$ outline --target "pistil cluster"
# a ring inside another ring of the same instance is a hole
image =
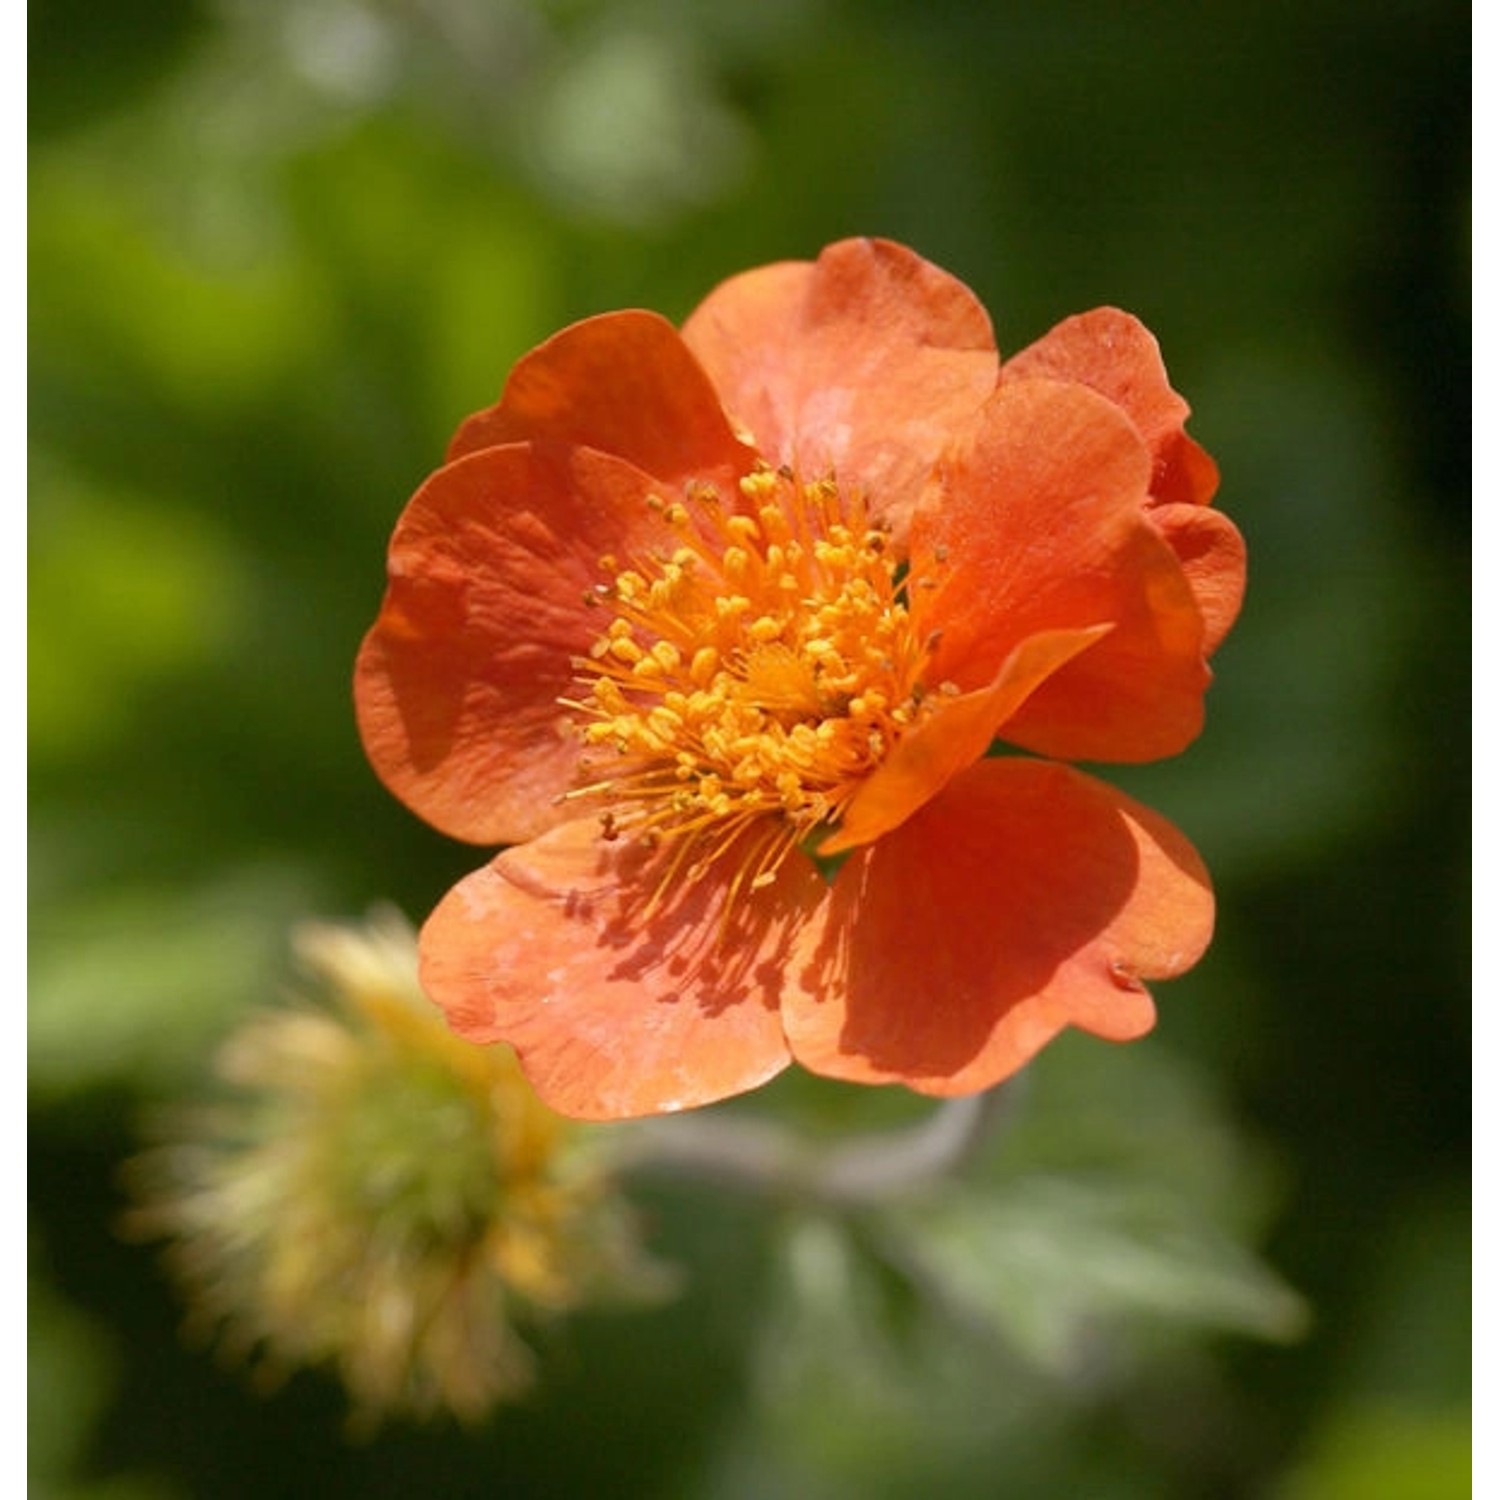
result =
[[[760,469],[741,480],[735,506],[709,486],[690,487],[681,501],[649,500],[677,538],[675,546],[642,560],[601,559],[605,577],[592,597],[615,614],[577,667],[585,692],[570,705],[582,714],[585,745],[620,757],[609,775],[589,756],[582,785],[569,796],[603,798],[605,833],[672,841],[673,849],[657,895],[680,874],[690,878],[736,845],[736,890],[768,885],[788,851],[837,819],[849,797],[904,733],[934,708],[919,676],[927,651],[912,622],[899,569],[885,531],[870,521],[863,499],[826,478],[804,483],[787,470]]]

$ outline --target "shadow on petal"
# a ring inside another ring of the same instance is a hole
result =
[[[789,1000],[785,1023],[795,1057],[815,1072],[867,1082],[899,1081],[926,1093],[964,1093],[990,1086],[1020,1067],[1067,1024],[1119,1039],[1141,1035],[1154,1021],[1154,1007],[1140,979],[1179,972],[1201,953],[1211,927],[1212,905],[1201,866],[1181,834],[1102,783],[1056,764],[1016,760],[985,762],[965,773],[898,830],[850,859],[837,879],[826,925],[808,953],[799,993],[819,998]]]
[[[584,818],[506,853],[456,886],[429,920],[422,934],[423,983],[457,1030],[476,1042],[507,1041],[516,1048],[536,1088],[559,1111],[587,1118],[624,1118],[711,1102],[762,1083],[789,1062],[779,1009],[798,982],[792,958],[799,933],[819,921],[829,891],[809,862],[794,854],[764,891],[730,893],[746,851],[732,846],[695,881],[679,880],[653,901],[674,850],[651,851],[634,842],[601,839],[597,820]]]

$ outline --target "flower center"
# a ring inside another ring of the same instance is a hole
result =
[[[577,667],[586,693],[568,705],[582,712],[585,746],[616,751],[622,763],[607,777],[591,757],[574,797],[606,797],[605,835],[638,834],[677,845],[662,886],[681,874],[691,878],[733,845],[738,847],[735,889],[768,885],[788,852],[821,825],[833,823],[861,782],[926,710],[919,673],[929,651],[916,635],[886,532],[870,522],[862,497],[842,491],[831,479],[803,484],[789,472],[760,469],[740,481],[743,504],[730,509],[710,486],[691,487],[682,501],[649,500],[678,538],[672,551],[627,567],[608,557],[595,598],[614,607],[615,616]]]

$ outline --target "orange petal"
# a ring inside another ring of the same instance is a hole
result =
[[[899,1082],[936,1096],[986,1089],[1019,1069],[1050,1039],[1069,1024],[1113,1040],[1129,1040],[1151,1029],[1156,1011],[1140,980],[1181,974],[1201,956],[1212,931],[1213,901],[1206,873],[1189,843],[1168,822],[1097,780],[1057,764],[1006,758],[974,765],[892,834],[853,855],[837,874],[826,924],[806,945],[800,987],[784,1004],[784,1025],[796,1060],[817,1073],[866,1083]]]
[[[497,404],[466,419],[450,445],[449,461],[486,447],[522,441],[586,446],[621,457],[658,479],[674,482],[696,479],[723,484],[747,472],[755,457],[734,436],[711,382],[674,327],[657,313],[623,311],[590,318],[564,329],[522,358],[514,367]]]
[[[1132,315],[1108,306],[1067,319],[1003,365],[1001,380],[1043,378],[1083,382],[1120,406],[1136,425],[1152,454],[1153,468],[1150,495],[1157,502],[1207,504],[1218,488],[1218,469],[1212,458],[1183,431],[1190,409],[1186,401],[1171,388],[1156,338]]]
[[[520,444],[475,453],[441,469],[417,492],[397,526],[389,553],[389,585],[379,616],[363,643],[356,666],[355,695],[360,732],[372,764],[388,787],[421,816],[454,837],[481,843],[518,842],[561,820],[554,800],[573,780],[579,745],[557,700],[575,690],[572,658],[586,652],[607,621],[585,599],[601,579],[600,556],[643,551],[667,530],[645,504],[649,478],[620,461],[583,450],[548,456]]]
[[[956,426],[971,416],[994,386],[999,366],[991,326],[982,305],[962,283],[905,248],[887,241],[856,239],[829,246],[814,263],[778,263],[737,276],[718,287],[687,320],[682,336],[707,368],[727,409],[750,430],[759,449],[775,465],[790,464],[806,479],[832,474],[864,491],[873,512],[903,534],[922,481]]]
[[[1246,583],[1246,544],[1235,526],[1222,512],[1188,504],[1163,504],[1150,509],[1149,518],[1176,554],[1197,603],[1204,626],[1203,654],[1212,655],[1239,615]]]
[[[602,840],[597,819],[573,821],[506,853],[453,888],[427,922],[421,936],[421,982],[459,1033],[476,1042],[509,1041],[542,1099],[561,1113],[587,1119],[622,1119],[705,1104],[756,1087],[790,1061],[777,1007],[791,986],[787,961],[795,933],[827,898],[827,888],[806,859],[789,857],[771,888],[739,897],[724,911],[733,857],[718,861],[696,882],[683,886],[651,916],[644,914],[660,868],[636,844]]]
[[[1000,386],[964,444],[946,460],[913,521],[911,591],[921,624],[941,634],[925,676],[930,686],[947,678],[968,691],[990,682],[1018,642],[1040,632],[1113,625],[1108,637],[1046,679],[1004,726],[1005,740],[1062,759],[1145,760],[1182,750],[1202,726],[1202,696],[1210,677],[1203,659],[1203,622],[1177,556],[1147,518],[1144,505],[1151,464],[1140,435],[1118,406],[1083,385],[1030,379]]]
[[[819,847],[819,855],[832,856],[870,842],[901,824],[960,772],[984,755],[1000,728],[1042,681],[1109,632],[1110,625],[1083,629],[1043,632],[1022,642],[1007,659],[994,682],[986,688],[948,700],[927,720],[900,740],[892,752],[866,780],[845,809],[836,833]]]

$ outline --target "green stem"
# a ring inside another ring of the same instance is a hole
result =
[[[779,1197],[807,1199],[829,1207],[855,1208],[899,1197],[954,1174],[1014,1114],[1021,1088],[1020,1076],[984,1093],[945,1101],[915,1126],[866,1133],[828,1146],[815,1145],[791,1130],[767,1120],[708,1115],[652,1122],[639,1128],[615,1160],[618,1168],[700,1180]]]

